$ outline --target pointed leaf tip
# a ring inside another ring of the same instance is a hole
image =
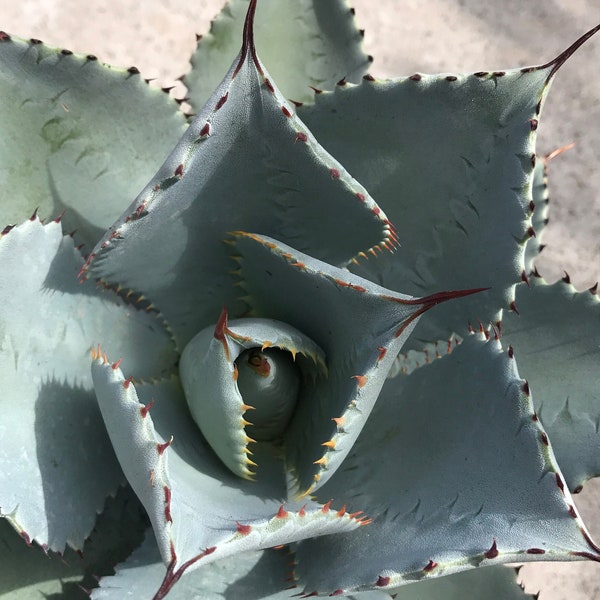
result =
[[[413,322],[431,308],[449,300],[461,298],[491,289],[492,288],[476,288],[461,290],[438,292],[421,298],[411,299],[401,299],[393,297],[388,298],[401,304],[412,305],[421,305],[421,307],[403,321],[396,333],[396,337],[399,337],[406,329]]]
[[[426,306],[426,310],[443,302],[450,300],[464,297],[492,289],[489,287],[483,287],[481,288],[476,288],[461,290],[438,292],[414,301],[409,301],[410,303],[417,304],[422,304]]]
[[[556,73],[577,50],[600,30],[600,23],[580,37],[564,51],[555,58],[547,63],[537,68],[539,69],[543,69],[552,67],[547,78],[549,82]]]
[[[242,47],[240,53],[240,58],[232,77],[235,77],[242,67],[249,50],[253,61],[259,73],[263,76],[263,70],[257,56],[254,41],[254,24],[257,2],[257,0],[250,0],[250,1],[244,25]]]

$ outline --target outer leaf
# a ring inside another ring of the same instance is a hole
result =
[[[467,599],[472,600],[537,600],[537,596],[526,594],[521,586],[517,582],[517,570],[502,566],[498,566],[466,571],[445,577],[437,578],[405,586],[391,592],[396,600],[463,600]]]
[[[44,218],[53,217],[66,209],[64,221],[68,230],[78,229],[78,237],[92,248],[105,230],[126,207],[159,166],[169,150],[186,128],[185,119],[174,100],[144,82],[136,69],[116,69],[99,63],[95,57],[75,55],[69,51],[49,48],[37,40],[27,42],[0,32],[0,125],[4,139],[0,153],[0,188],[4,191],[0,206],[0,222],[17,224],[39,207]]]
[[[145,506],[153,526],[162,558],[167,570],[156,598],[162,598],[175,584],[184,572],[239,552],[274,546],[304,538],[356,528],[362,522],[354,516],[335,511],[311,501],[302,506],[292,503],[282,507],[286,492],[283,467],[274,450],[264,445],[257,449],[256,455],[262,469],[260,478],[255,484],[233,475],[214,455],[190,416],[179,383],[173,380],[154,385],[142,385],[136,389],[129,379],[125,379],[118,365],[105,363],[105,357],[97,357],[92,366],[97,395],[109,435],[127,478]]]
[[[470,336],[450,354],[405,376],[388,380],[361,437],[343,467],[318,494],[331,494],[343,489],[347,496],[367,507],[374,522],[355,532],[300,542],[297,552],[297,574],[306,592],[388,588],[478,566],[539,559],[570,560],[582,557],[600,561],[600,549],[591,541],[575,509],[523,381],[518,376],[514,362],[495,341],[485,342]],[[329,563],[326,570],[319,568],[325,559]]]
[[[91,275],[135,289],[151,298],[168,320],[182,346],[198,332],[216,321],[224,304],[233,318],[240,316],[241,308],[228,271],[231,267],[223,242],[226,232],[236,229],[256,231],[276,237],[333,264],[346,263],[360,250],[379,244],[391,235],[387,221],[363,188],[323,149],[295,116],[256,56],[252,35],[254,3],[249,13],[242,50],[226,77],[157,174],[91,254]]]
[[[83,262],[70,237],[63,237],[60,224],[53,222],[44,226],[35,217],[0,237],[0,440],[0,505],[3,513],[27,540],[35,540],[53,550],[62,551],[66,544],[81,549],[108,494],[113,494],[122,480],[122,475],[105,431],[94,395],[89,367],[89,351],[93,342],[102,341],[118,356],[133,355],[135,359],[124,358],[125,364],[145,378],[172,369],[175,358],[171,341],[157,317],[126,305],[114,294],[90,284],[77,285],[76,275]],[[133,353],[138,347],[145,348],[144,353]]]
[[[328,89],[342,79],[355,82],[364,74],[372,59],[365,54],[362,48],[362,33],[357,29],[354,16],[346,0],[261,0],[256,26],[256,35],[260,45],[260,52],[285,96],[302,102],[311,100],[309,85],[317,88]],[[248,0],[230,0],[211,25],[210,32],[199,39],[197,48],[191,60],[192,68],[185,78],[190,102],[196,110],[200,109],[208,99],[238,52],[246,12],[248,8]]]
[[[328,375],[304,383],[297,408],[285,434],[286,461],[296,481],[295,493],[310,493],[325,483],[336,471],[348,454],[370,414],[393,361],[413,329],[420,315],[441,302],[477,291],[439,293],[425,298],[415,298],[387,290],[359,277],[316,260],[267,238],[238,232],[234,248],[239,254],[241,284],[248,294],[246,298],[253,315],[272,318],[289,324],[306,334],[324,351]]]
[[[417,75],[393,81],[375,81],[371,76],[359,86],[338,87],[334,93],[317,95],[314,106],[301,107],[298,113],[322,144],[364,183],[398,229],[401,248],[393,255],[384,255],[361,265],[357,272],[390,289],[401,289],[413,295],[425,295],[439,288],[489,286],[491,290],[463,303],[451,303],[421,321],[409,344],[446,338],[454,331],[463,331],[468,321],[497,322],[500,307],[508,308],[514,297],[514,287],[524,274],[524,244],[529,237],[531,189],[535,156],[535,137],[542,104],[554,74],[575,49],[594,33],[593,29],[557,58],[543,67],[465,75]]]
[[[2,567],[0,574],[0,599],[5,600],[84,600],[89,597],[85,590],[95,585],[99,576],[113,574],[116,563],[126,558],[132,550],[140,544],[147,523],[145,513],[130,488],[126,488],[115,498],[109,500],[102,515],[98,518],[91,538],[87,540],[82,553],[69,549],[62,555],[45,552],[37,546],[27,546],[6,520],[0,518],[0,560]]]
[[[534,392],[535,406],[552,442],[556,456],[570,491],[579,491],[586,480],[600,474],[600,305],[595,288],[579,294],[567,279],[548,286],[542,279],[535,277],[530,280],[531,287],[519,286],[517,293],[517,306],[519,314],[505,314],[502,325],[504,342],[513,346],[521,371],[527,378]]]
[[[247,552],[211,563],[183,578],[169,595],[169,600],[188,600],[193,597],[205,600],[231,600],[235,599],[254,600],[290,600],[297,592],[290,580],[292,569],[289,562],[294,558],[287,547],[280,550],[269,550],[261,552]],[[129,594],[137,600],[150,600],[165,575],[165,569],[151,532],[142,546],[123,564],[117,568],[117,574],[112,577],[102,578],[99,589],[92,591],[92,600],[121,600],[125,594]],[[390,596],[382,591],[350,596],[356,600],[391,600]]]

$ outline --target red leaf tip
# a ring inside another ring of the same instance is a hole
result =
[[[256,54],[254,39],[254,23],[257,4],[257,0],[250,0],[250,1],[244,24],[242,45],[240,53],[240,59],[233,73],[232,77],[235,77],[240,70],[249,52],[254,63],[259,73],[263,76],[263,71]]]

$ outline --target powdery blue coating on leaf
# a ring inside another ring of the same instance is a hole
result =
[[[529,235],[536,132],[541,105],[547,91],[550,68],[541,70],[496,72],[470,75],[417,75],[392,81],[364,81],[361,85],[338,87],[334,92],[316,95],[314,105],[298,108],[298,113],[321,142],[366,186],[397,229],[400,247],[396,252],[363,261],[352,270],[390,289],[400,289],[413,295],[425,295],[439,289],[490,287],[488,291],[459,303],[449,303],[421,321],[409,342],[410,347],[449,336],[453,331],[465,332],[468,323],[497,321],[501,307],[508,307],[514,298],[514,285],[520,281],[524,268],[524,247]]]
[[[434,305],[450,298],[452,294],[420,299],[388,290],[350,273],[322,262],[266,237],[237,232],[234,239],[233,255],[239,265],[240,286],[253,316],[273,318],[288,323],[314,340],[325,353],[327,376],[304,382],[300,401],[284,437],[287,466],[295,480],[294,493],[309,493],[327,481],[343,461],[367,420],[394,359],[402,347],[420,315]]]
[[[230,600],[234,599],[271,600],[291,600],[298,592],[293,583],[293,555],[287,547],[279,550],[272,550],[248,552],[214,562],[192,572],[181,580],[168,595],[169,600]],[[151,600],[156,589],[160,585],[165,573],[165,567],[161,560],[154,538],[150,531],[143,545],[125,562],[118,566],[115,576],[102,578],[100,588],[92,591],[91,600],[121,600],[128,595],[136,600]],[[348,596],[356,600],[391,600],[390,595],[380,591]]]
[[[0,127],[3,133],[3,143],[0,152],[0,188],[7,191],[0,202],[0,224],[4,225],[19,223],[39,207],[42,218],[53,218],[65,210],[64,222],[66,231],[78,230],[77,240],[86,243],[88,252],[97,243],[104,231],[123,211],[159,166],[186,127],[185,119],[176,102],[158,89],[149,87],[136,69],[125,70],[104,65],[92,56],[84,56],[7,36],[0,41]]]
[[[516,304],[519,314],[508,313],[503,316],[503,343],[512,345],[521,372],[528,380],[533,392],[534,404],[550,438],[557,459],[570,491],[580,490],[585,481],[600,474],[600,303],[594,289],[580,293],[566,280],[549,285],[537,277],[531,277],[529,287],[522,285],[517,288]]]
[[[298,544],[296,573],[306,592],[390,588],[475,567],[533,560],[574,560],[580,558],[600,559],[600,552],[586,533],[555,460],[546,435],[535,415],[525,382],[519,378],[514,360],[493,339],[487,343],[473,335],[443,358],[414,371],[411,375],[387,380],[374,411],[349,457],[317,496],[344,492],[349,500],[366,506],[373,523],[352,533],[305,541]],[[319,567],[327,559],[327,570]]]
[[[168,587],[176,582],[177,576],[218,559],[247,550],[255,550],[329,533],[352,530],[362,524],[359,519],[344,512],[339,513],[329,506],[309,501],[303,505],[292,502],[285,503],[286,489],[284,468],[276,450],[265,443],[256,449],[257,462],[261,463],[261,475],[256,482],[249,482],[230,473],[208,446],[189,413],[178,381],[174,379],[153,385],[136,386],[124,377],[118,366],[105,361],[106,357],[100,356],[91,363],[98,400],[111,441],[127,478],[145,507],[151,520],[163,561],[168,568],[164,584]]]
[[[84,274],[128,287],[146,295],[165,316],[182,348],[197,332],[215,322],[224,304],[232,318],[240,317],[242,309],[228,272],[231,267],[223,241],[228,231],[239,229],[267,234],[333,264],[344,264],[359,252],[389,241],[389,223],[362,186],[356,182],[334,158],[325,152],[299,119],[277,89],[247,43],[225,78],[156,175],[92,253]]]
[[[63,236],[59,222],[42,225],[36,217],[0,236],[0,440],[0,505],[2,512],[24,536],[57,551],[63,551],[66,544],[79,550],[90,531],[107,495],[114,494],[123,477],[104,427],[93,392],[89,364],[91,344],[101,341],[117,356],[126,356],[123,363],[146,377],[172,370],[176,359],[171,340],[156,317],[126,305],[114,294],[89,283],[77,285],[76,275],[83,262],[70,237]],[[144,353],[134,352],[140,347],[145,349]]]
[[[362,36],[356,25],[353,13],[345,0],[261,0],[255,22],[255,35],[260,53],[282,92],[288,98],[303,102],[311,100],[312,92],[309,86],[328,90],[342,79],[356,83],[365,72],[371,60],[362,50]],[[198,110],[203,106],[238,52],[245,17],[249,0],[230,0],[211,24],[210,32],[199,39],[197,48],[191,59],[192,70],[184,77],[191,105]]]

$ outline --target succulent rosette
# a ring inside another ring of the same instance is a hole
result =
[[[600,413],[597,385],[600,312],[595,294],[578,294],[565,282],[547,286],[534,271],[545,202],[544,162],[535,158],[535,136],[543,102],[557,69],[595,30],[589,32],[557,58],[539,67],[462,75],[421,75],[383,82],[369,75],[353,13],[344,2],[261,2],[233,0],[200,43],[186,82],[195,117],[187,119],[169,97],[145,85],[137,69],[115,70],[86,57],[0,34],[1,122],[11,150],[0,155],[0,177],[5,191],[0,204],[7,225],[0,239],[0,374],[0,504],[8,555],[30,566],[31,586],[40,583],[39,550],[15,543],[14,532],[49,551],[82,550],[106,499],[125,486],[97,526],[98,542],[83,570],[96,573],[124,561],[90,593],[94,599],[229,598],[284,599],[293,595],[350,596],[372,599],[442,597],[453,586],[479,596],[489,581],[508,598],[524,597],[504,563],[531,560],[600,560],[600,551],[583,524],[570,494],[598,472],[598,434],[591,417]],[[266,50],[278,71],[272,76],[256,54],[255,34],[269,42],[269,19],[290,23]],[[29,594],[27,576],[7,583],[6,592]],[[239,40],[243,43],[232,63],[227,50]],[[283,38],[296,51],[279,58]],[[306,94],[307,84],[336,90]]]

